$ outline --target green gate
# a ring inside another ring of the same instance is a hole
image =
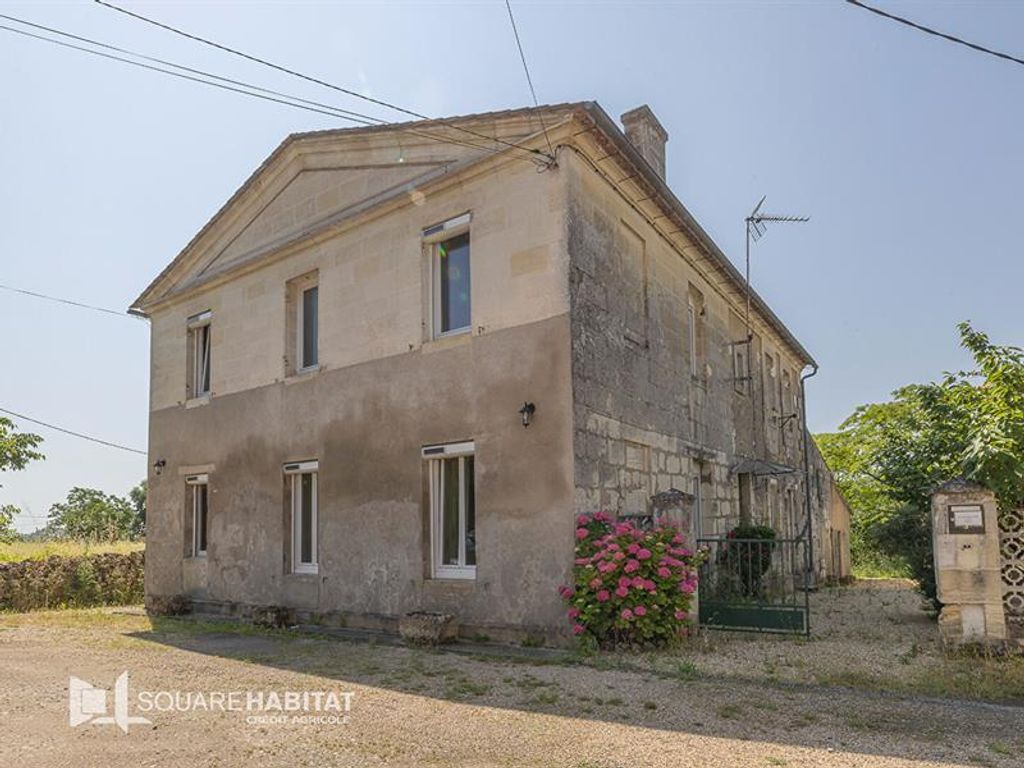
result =
[[[775,539],[726,538],[697,538],[698,546],[707,548],[708,556],[700,571],[698,616],[701,626],[714,629],[802,634],[810,635],[809,590],[809,554],[807,538]]]

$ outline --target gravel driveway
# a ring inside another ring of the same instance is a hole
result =
[[[776,682],[772,684],[587,667],[533,659],[496,659],[251,630],[178,620],[151,621],[144,616],[106,610],[57,612],[0,616],[0,710],[5,728],[0,745],[0,766],[373,766],[533,766],[600,768],[619,766],[928,766],[951,765],[1020,766],[1024,763],[1024,708],[934,699],[915,700],[865,691]],[[138,715],[139,691],[349,691],[354,694],[347,724],[250,724],[244,711],[149,712],[150,725],[130,725],[127,735],[111,725],[68,726],[68,679],[72,675],[108,689],[125,669],[130,672],[130,715]]]

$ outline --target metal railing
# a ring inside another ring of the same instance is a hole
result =
[[[809,610],[809,551],[807,538],[746,539],[732,538],[698,538],[697,545],[708,549],[708,556],[700,570],[699,593],[699,611],[701,623],[711,628],[771,632],[810,633]]]

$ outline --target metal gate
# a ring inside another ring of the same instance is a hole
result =
[[[698,612],[700,624],[708,628],[783,633],[810,634],[809,603],[810,558],[807,537],[766,539],[716,538],[697,538],[698,546],[708,548],[708,557],[700,571]]]

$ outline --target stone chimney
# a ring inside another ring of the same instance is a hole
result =
[[[621,120],[627,138],[664,181],[666,171],[666,145],[668,138],[667,132],[647,105],[643,105],[621,115]]]

